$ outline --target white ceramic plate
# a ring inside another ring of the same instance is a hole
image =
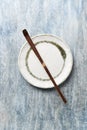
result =
[[[69,47],[65,42],[58,37],[51,35],[39,35],[32,38],[33,42],[36,44],[36,48],[37,48],[41,56],[45,62],[55,80],[55,81],[58,85],[65,81],[66,79],[69,75],[72,69],[73,61],[72,55]],[[18,61],[18,65],[21,73],[26,80],[31,84],[37,87],[42,88],[50,88],[54,87],[53,84],[49,78],[47,74],[36,56],[30,47],[28,43],[25,43],[22,47],[19,54]]]

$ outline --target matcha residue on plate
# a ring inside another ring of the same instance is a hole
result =
[[[64,60],[64,63],[62,69],[59,74],[58,74],[55,76],[53,77],[55,78],[59,76],[59,75],[62,71],[65,63],[66,55],[65,50],[59,45],[54,42],[50,41],[41,41],[34,44],[37,45],[41,43],[45,43],[44,42],[48,44],[51,44],[57,47],[61,54]],[[51,80],[49,79],[43,79],[36,76],[31,72],[28,64],[28,59],[31,49],[31,47],[27,52],[25,60],[25,64],[28,72],[35,78],[39,80],[46,81]]]

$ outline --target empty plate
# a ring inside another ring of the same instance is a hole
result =
[[[66,79],[69,75],[72,69],[73,61],[72,55],[69,47],[65,42],[58,37],[51,35],[39,35],[32,38],[32,39],[36,47],[44,61],[48,68],[54,78],[55,81],[58,85],[65,81]],[[48,76],[40,62],[32,50],[28,43],[25,43],[22,47],[19,54],[18,61],[18,65],[21,73],[26,80],[31,84],[37,87],[42,88],[50,88],[54,87],[53,84],[49,78],[49,76]]]

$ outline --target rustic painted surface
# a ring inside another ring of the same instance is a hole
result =
[[[87,130],[87,0],[13,0],[15,1],[9,0],[0,0],[0,130]],[[23,28],[27,28],[31,35],[32,36],[45,33],[52,34],[62,37],[69,45],[72,51],[74,59],[74,65],[73,70],[70,76],[67,81],[60,85],[61,89],[64,93],[68,101],[68,105],[64,105],[58,96],[55,89],[46,90],[38,89],[30,85],[24,79],[21,75],[19,71],[17,63],[19,51],[25,40],[21,32]]]

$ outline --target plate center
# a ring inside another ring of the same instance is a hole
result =
[[[38,42],[40,43],[36,44],[36,47],[44,61],[48,68],[54,78],[55,78],[62,72],[64,65],[64,59],[62,55],[60,50],[59,49],[56,45],[56,44],[57,43],[53,44],[49,42]],[[42,66],[40,62],[32,50],[30,49],[27,53],[26,63],[28,72],[35,78],[39,79],[40,80],[49,80],[49,78],[47,74]]]

